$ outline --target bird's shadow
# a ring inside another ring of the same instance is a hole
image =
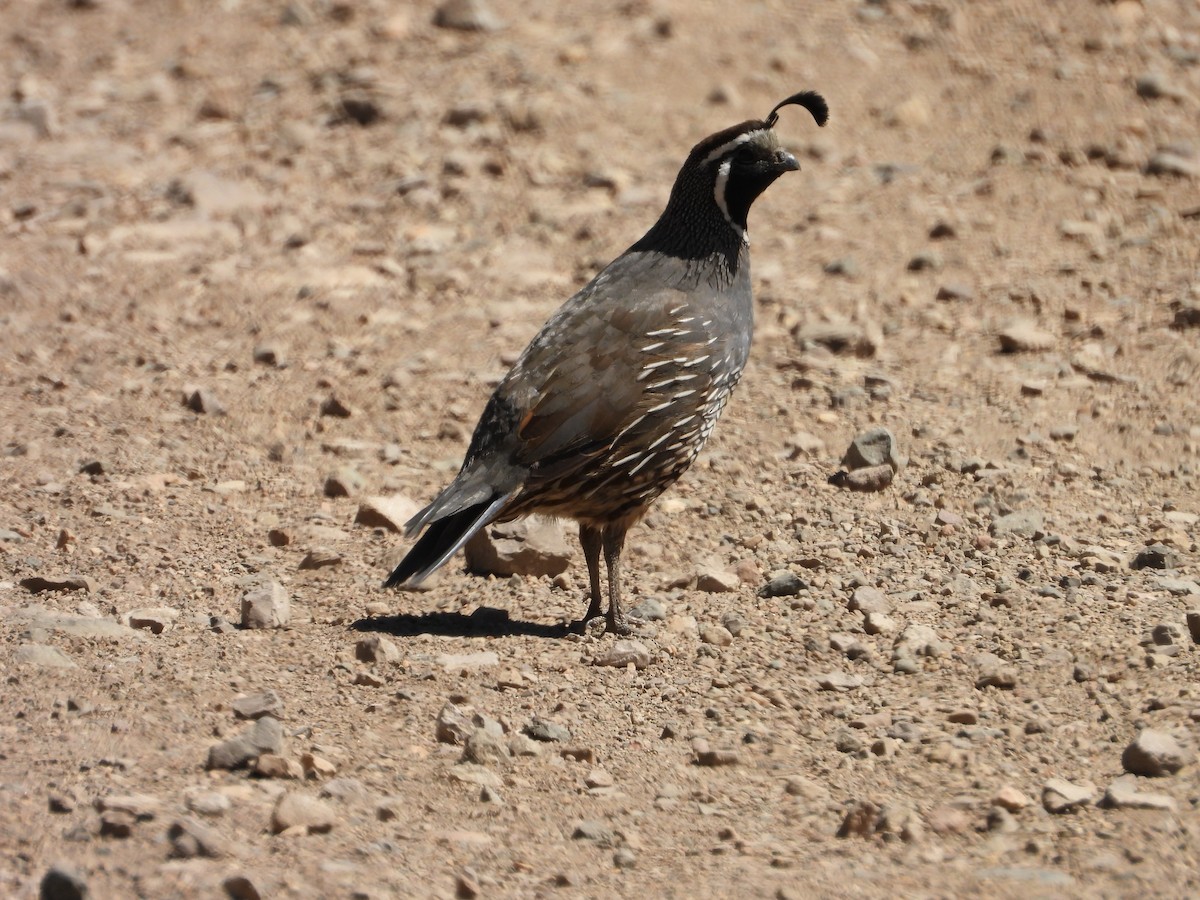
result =
[[[552,639],[561,639],[578,630],[575,625],[559,624],[554,625],[511,619],[507,610],[483,606],[468,615],[451,612],[433,612],[361,618],[352,623],[350,627],[357,631],[386,633],[393,636],[406,637],[421,635],[434,635],[471,638],[529,636]]]

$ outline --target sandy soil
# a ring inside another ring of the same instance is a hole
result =
[[[456,5],[484,31],[438,26],[432,2],[9,0],[0,26],[0,895],[104,897],[1185,897],[1200,893],[1200,768],[1196,763],[1200,612],[1200,240],[1200,10],[1191,2],[600,3]],[[778,130],[804,163],[758,202],[751,217],[758,325],[752,361],[707,451],[629,539],[627,584],[647,665],[617,665],[615,638],[564,632],[587,605],[579,550],[560,576],[480,577],[453,563],[423,592],[387,593],[379,585],[406,545],[388,526],[355,521],[373,496],[403,510],[427,501],[455,470],[487,393],[547,314],[652,223],[690,146],[802,88],[825,94],[832,120],[819,132],[802,111],[786,111]],[[854,435],[887,427],[906,461],[886,491],[854,494],[827,483]],[[246,594],[280,624],[241,628]]]

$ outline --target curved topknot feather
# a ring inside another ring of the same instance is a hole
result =
[[[824,126],[828,120],[828,107],[824,98],[819,94],[813,91],[805,91],[793,95],[778,103],[771,111],[764,121],[768,127],[773,127],[778,120],[778,111],[785,106],[794,105],[802,106],[811,113],[818,126]]]

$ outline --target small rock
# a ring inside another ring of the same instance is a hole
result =
[[[758,590],[758,596],[765,598],[772,598],[796,595],[809,586],[795,573],[788,571],[782,571],[772,574],[766,584]]]
[[[50,669],[72,669],[77,667],[76,663],[64,653],[55,646],[32,643],[19,646],[13,657],[14,662],[19,665],[26,665]]]
[[[379,635],[372,634],[359,639],[355,646],[355,657],[360,661],[368,663],[396,664],[402,660],[402,653],[394,642]]]
[[[282,728],[278,720],[270,716],[263,716],[240,735],[212,746],[209,751],[207,765],[208,769],[234,769],[244,767],[263,753],[278,753],[282,746]]]
[[[226,795],[217,791],[198,791],[188,795],[186,799],[187,808],[193,812],[207,817],[214,818],[222,816],[230,810],[231,802]]]
[[[222,887],[232,900],[263,900],[263,896],[270,896],[266,886],[261,881],[257,883],[244,874],[227,876],[222,882]]]
[[[939,301],[950,302],[958,301],[961,302],[971,302],[974,298],[974,289],[969,285],[961,283],[946,283],[939,287],[935,295],[935,299]]]
[[[943,266],[943,261],[941,255],[935,252],[929,251],[919,253],[910,258],[906,266],[908,271],[918,272],[927,271],[934,272],[940,270]]]
[[[341,554],[327,548],[313,548],[307,553],[297,567],[301,570],[315,570],[340,565],[343,559]]]
[[[1147,546],[1138,552],[1130,563],[1130,569],[1139,570],[1148,568],[1157,569],[1176,569],[1181,561],[1179,553],[1160,543]]]
[[[433,21],[435,26],[453,30],[487,32],[495,31],[503,27],[503,23],[482,0],[446,0],[436,10]]]
[[[402,816],[407,814],[410,808],[410,804],[406,798],[401,796],[391,796],[383,799],[376,805],[376,817],[379,821],[384,822],[399,820]]]
[[[435,663],[440,667],[448,671],[459,671],[493,667],[499,665],[499,656],[493,651],[477,651],[472,653],[456,654],[441,654],[435,658]]]
[[[796,459],[802,456],[815,457],[825,456],[826,448],[825,441],[819,437],[808,432],[797,432],[787,439],[784,446],[789,450],[788,459]]]
[[[1200,584],[1190,579],[1161,577],[1155,580],[1155,586],[1159,589],[1176,596],[1200,595]]]
[[[1042,795],[1042,802],[1045,809],[1050,813],[1059,814],[1073,811],[1092,802],[1095,796],[1095,787],[1089,783],[1077,785],[1060,778],[1051,778],[1044,784]]]
[[[95,805],[97,809],[103,812],[118,812],[127,814],[137,821],[147,821],[155,818],[161,809],[162,803],[157,797],[146,794],[110,794],[96,800]]]
[[[612,788],[615,782],[612,775],[603,769],[595,768],[590,771],[584,780],[586,786],[590,789],[599,789]]]
[[[1003,516],[998,517],[992,522],[990,530],[993,536],[999,536],[1011,534],[1031,538],[1042,531],[1044,519],[1042,512],[1035,510],[1018,510]]]
[[[971,827],[971,820],[963,809],[951,803],[944,803],[933,808],[928,815],[927,820],[930,830],[937,834],[958,834],[968,831]]]
[[[918,129],[927,127],[933,120],[934,111],[928,99],[922,95],[916,94],[896,104],[886,116],[886,121],[890,126],[911,129]]]
[[[323,757],[307,751],[300,756],[300,763],[306,778],[311,779],[323,779],[330,778],[338,772],[336,765]]]
[[[712,566],[707,566],[698,570],[696,578],[696,585],[698,590],[709,593],[721,593],[734,591],[740,586],[740,579],[735,573]]]
[[[535,757],[541,755],[542,751],[540,744],[524,734],[515,734],[510,737],[509,742],[509,750],[513,756],[522,756]]]
[[[814,780],[800,776],[789,776],[784,783],[784,790],[786,794],[806,800],[813,804],[822,803],[828,799],[829,793],[825,787]]]
[[[707,644],[720,647],[727,647],[731,645],[733,641],[733,635],[728,629],[720,625],[716,625],[711,623],[705,623],[699,627],[698,635],[701,642]]]
[[[1177,773],[1192,757],[1191,751],[1185,748],[1171,735],[1165,732],[1152,729],[1143,729],[1132,743],[1127,746],[1122,756],[1122,763],[1125,769],[1132,774],[1153,777],[1161,777]]]
[[[662,602],[653,597],[645,597],[627,612],[630,617],[646,621],[663,621],[666,617],[666,608]]]
[[[507,577],[514,575],[553,577],[567,570],[574,552],[565,539],[563,525],[559,520],[536,516],[531,516],[518,521],[491,525],[479,531],[466,545],[465,556],[468,568],[477,574]]]
[[[816,682],[821,689],[838,692],[847,692],[862,686],[863,680],[860,676],[842,672],[833,672],[816,676]]]
[[[869,359],[876,355],[882,340],[881,332],[877,328],[867,327],[851,322],[838,321],[834,322],[810,322],[796,326],[792,331],[792,336],[803,351],[821,348],[831,353]],[[835,273],[853,277],[846,270],[842,269]],[[848,266],[853,263],[844,260],[839,265]]]
[[[1015,787],[1005,785],[999,789],[992,799],[992,804],[1014,813],[1021,811],[1031,804],[1031,799]]]
[[[866,655],[868,651],[856,635],[845,633],[832,633],[829,637],[831,648],[851,659],[857,659]]]
[[[572,833],[572,838],[576,840],[584,840],[591,841],[603,847],[613,847],[616,843],[616,837],[612,830],[602,823],[594,821],[582,821],[577,823]]]
[[[957,238],[958,234],[957,229],[952,223],[941,220],[936,223],[930,230],[928,234],[929,238],[934,240],[951,239]]]
[[[335,396],[331,395],[322,402],[320,406],[320,414],[323,416],[337,418],[349,418],[352,414],[352,410],[339,399]]]
[[[290,617],[290,599],[287,591],[278,582],[271,580],[245,593],[241,601],[241,624],[243,628],[256,629],[280,627],[287,624]]]
[[[148,630],[155,635],[160,634],[168,627],[177,620],[180,614],[178,610],[170,607],[137,608],[124,615],[130,628]]]
[[[1186,613],[1186,624],[1193,643],[1200,644],[1200,610],[1194,610]]]
[[[273,753],[264,753],[255,760],[253,772],[256,776],[269,779],[300,780],[304,778],[304,769],[296,760]]]
[[[1152,100],[1163,99],[1186,100],[1187,92],[1168,78],[1165,74],[1158,72],[1148,72],[1138,77],[1135,84],[1136,93],[1140,98]]]
[[[82,590],[88,593],[95,593],[98,587],[95,581],[87,576],[71,575],[73,576],[54,576],[50,577],[36,576],[22,579],[19,584],[24,588],[32,593],[40,593],[48,591],[59,591],[68,592]]]
[[[893,482],[896,472],[891,465],[881,465],[862,468],[847,472],[843,470],[835,473],[827,480],[832,486],[863,493],[876,492],[884,490]]]
[[[99,832],[101,836],[119,839],[126,839],[132,836],[137,819],[133,814],[117,810],[103,812],[100,817],[100,825]]]
[[[78,471],[82,474],[86,474],[92,476],[98,476],[104,474],[106,470],[104,464],[99,460],[92,460],[82,463]]]
[[[212,858],[220,858],[231,855],[231,844],[215,830],[190,817],[185,817],[175,820],[166,833],[171,845],[171,857],[188,859],[197,857]]]
[[[872,801],[860,800],[851,803],[837,832],[837,837],[867,836],[875,832],[882,809]]]
[[[1039,328],[1035,322],[1027,319],[1018,319],[1010,322],[1000,329],[998,336],[1001,352],[1008,353],[1038,352],[1053,349],[1056,341],[1054,335]]]
[[[287,364],[285,351],[280,344],[265,343],[256,346],[253,350],[252,358],[255,363],[276,368],[285,368]]]
[[[711,749],[707,741],[701,739],[693,741],[692,747],[697,765],[703,767],[720,767],[738,765],[742,760],[737,750],[727,749]]]
[[[205,414],[219,416],[227,416],[227,410],[216,395],[207,389],[200,388],[185,390],[183,397],[183,405],[190,410],[198,414]]]
[[[1170,646],[1182,643],[1182,627],[1175,622],[1165,622],[1155,625],[1151,632],[1151,638],[1154,644],[1158,646]]]
[[[479,897],[482,891],[481,887],[477,879],[472,875],[465,872],[456,875],[455,893],[457,900],[474,900]]]
[[[609,647],[601,651],[593,660],[594,665],[619,667],[624,668],[631,663],[638,669],[643,669],[649,666],[651,661],[651,655],[649,650],[641,641],[631,640],[617,640]]]
[[[1143,793],[1138,790],[1138,778],[1133,775],[1124,775],[1114,780],[1105,793],[1104,802],[1106,806],[1123,809],[1156,809],[1175,812],[1176,806],[1175,800],[1168,795],[1155,793]]]
[[[831,260],[823,266],[823,270],[826,274],[842,276],[848,278],[856,278],[861,274],[862,270],[857,260],[851,256]]]
[[[241,719],[256,720],[268,715],[279,717],[283,706],[282,701],[277,692],[272,689],[239,697],[232,702],[231,706],[235,715]]]
[[[320,792],[320,797],[324,799],[331,799],[345,803],[355,802],[366,798],[368,794],[366,786],[359,780],[347,777],[338,777],[330,780],[323,785]]]
[[[448,701],[439,712],[436,720],[435,735],[438,742],[453,744],[462,744],[475,728],[474,711],[470,706],[461,706]]]
[[[925,825],[919,814],[915,810],[903,803],[889,803],[881,808],[871,827],[873,832],[886,836],[897,836],[906,843],[916,843],[921,841],[925,834]]]
[[[572,734],[568,728],[560,724],[535,716],[521,731],[533,739],[545,742],[569,742]]]
[[[624,870],[631,869],[636,866],[637,858],[633,850],[627,847],[621,847],[616,850],[613,855],[613,863],[616,868]]]
[[[947,646],[930,626],[917,623],[909,623],[897,637],[893,647],[893,668],[897,673],[912,674],[921,669],[917,659],[921,657],[936,657],[946,655]]]
[[[1016,669],[994,654],[990,653],[984,653],[976,656],[973,660],[975,667],[981,671],[975,682],[976,689],[993,687],[1004,690],[1011,690],[1016,687],[1018,679]]]
[[[328,803],[310,795],[298,792],[286,792],[281,794],[273,810],[271,820],[271,829],[273,833],[278,834],[293,828],[302,829],[308,833],[328,833],[336,823],[336,815],[333,809]]]
[[[887,613],[892,611],[892,603],[883,592],[874,586],[863,585],[855,589],[847,607],[852,611]]]
[[[995,806],[988,810],[986,821],[987,831],[999,834],[1013,834],[1020,830],[1020,825],[1010,811],[1002,807]]]
[[[419,512],[420,506],[407,496],[399,494],[388,496],[373,496],[365,498],[361,501],[354,522],[369,528],[381,528],[396,533],[402,533],[407,522]]]
[[[899,624],[892,617],[885,613],[872,611],[868,611],[863,618],[863,629],[867,635],[885,635],[895,633],[899,628]]]
[[[461,761],[486,766],[504,765],[509,761],[510,753],[506,743],[501,736],[495,734],[485,728],[475,728],[465,741]]]
[[[1078,433],[1078,426],[1072,423],[1055,425],[1050,428],[1049,435],[1052,440],[1064,442],[1073,441]]]
[[[858,469],[887,465],[897,472],[902,466],[902,461],[898,455],[892,433],[887,428],[875,428],[856,435],[841,460],[841,466],[851,471]]]
[[[39,891],[39,900],[87,900],[90,895],[89,887],[84,877],[79,872],[63,863],[57,863],[48,870],[41,880]]]
[[[366,485],[366,480],[353,466],[342,466],[326,477],[323,487],[323,492],[326,497],[333,498],[351,497],[360,493]]]

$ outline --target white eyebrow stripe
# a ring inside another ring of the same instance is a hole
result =
[[[737,147],[743,144],[755,139],[764,134],[764,129],[756,129],[756,130],[744,133],[712,150],[703,160],[701,164],[705,165],[725,155]]]

